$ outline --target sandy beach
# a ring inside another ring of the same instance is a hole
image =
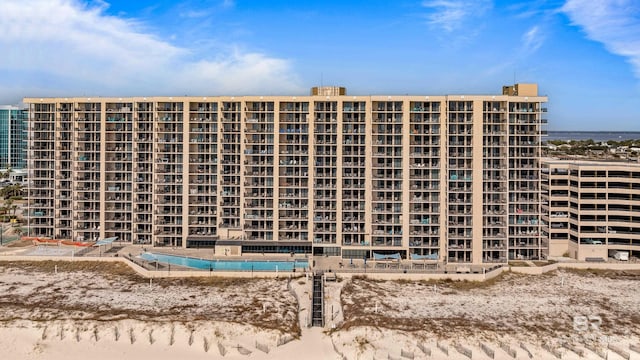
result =
[[[508,359],[551,358],[574,359],[626,358],[639,359],[640,331],[640,276],[634,272],[558,270],[542,275],[506,274],[485,283],[442,281],[381,281],[357,276],[326,283],[326,325],[324,329],[307,327],[310,304],[311,281],[304,277],[234,279],[213,277],[193,279],[144,279],[121,263],[69,262],[1,262],[0,266],[0,349],[6,359],[160,359],[300,359]]]

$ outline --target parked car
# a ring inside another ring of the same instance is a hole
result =
[[[603,243],[601,240],[589,238],[585,238],[581,240],[582,245],[583,244],[598,245],[602,245]]]

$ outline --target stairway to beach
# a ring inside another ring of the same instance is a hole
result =
[[[312,309],[312,326],[323,327],[324,325],[324,302],[323,273],[314,273],[313,278],[313,286]]]

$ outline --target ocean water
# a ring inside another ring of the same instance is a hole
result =
[[[615,140],[615,141],[632,140],[640,139],[640,132],[632,131],[634,132],[618,132],[596,131],[549,131],[547,136],[543,139],[546,140],[587,140],[591,139],[597,142],[601,142]]]

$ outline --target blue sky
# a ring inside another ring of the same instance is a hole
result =
[[[13,104],[28,96],[86,96],[266,94],[307,94],[310,87],[321,84],[346,86],[349,94],[492,94],[501,92],[501,86],[517,82],[538,82],[541,94],[549,95],[549,130],[640,130],[640,0],[560,0],[502,1],[498,0],[296,1],[190,0],[179,1],[145,0],[1,0],[0,5],[0,103]]]

